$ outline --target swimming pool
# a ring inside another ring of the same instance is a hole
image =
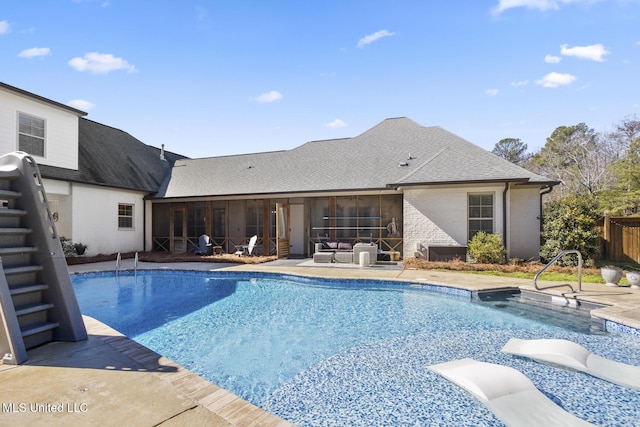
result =
[[[298,425],[497,425],[500,421],[471,396],[427,369],[428,365],[466,357],[514,367],[529,377],[539,389],[561,406],[587,421],[600,425],[634,425],[640,417],[640,393],[587,376],[500,353],[502,347],[510,337],[529,338],[557,337],[573,340],[603,356],[634,365],[640,364],[640,340],[633,336],[572,331],[477,304],[471,304],[469,291],[396,282],[311,279],[261,273],[147,271],[115,277],[112,273],[73,275],[73,280],[82,312],[106,323],[144,345],[251,402]]]

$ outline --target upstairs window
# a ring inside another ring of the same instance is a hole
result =
[[[134,206],[130,204],[118,204],[118,229],[133,229],[133,210]]]
[[[482,231],[489,234],[494,233],[494,201],[493,194],[489,193],[485,194],[468,194],[468,221],[469,241],[477,232]]]
[[[18,138],[18,150],[36,156],[44,157],[45,149],[45,120],[22,113],[19,113]]]

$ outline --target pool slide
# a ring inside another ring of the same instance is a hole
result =
[[[507,426],[537,427],[541,426],[550,427],[591,426],[593,425],[564,410],[540,392],[528,378],[517,370],[507,366],[477,361],[470,358],[467,358],[429,366],[430,369],[474,395],[479,400],[489,409]]]
[[[580,371],[624,387],[640,390],[640,367],[617,362],[594,354],[584,347],[571,341],[560,339],[547,339],[525,340],[513,338],[506,343],[501,352],[530,358],[534,360]]]
[[[0,156],[0,364],[14,365],[21,364],[28,360],[27,350],[54,341],[79,341],[87,339],[87,333],[71,281],[60,239],[56,228],[54,215],[47,199],[43,180],[35,160],[25,152],[13,152]]]

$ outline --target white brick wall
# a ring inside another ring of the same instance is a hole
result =
[[[466,194],[459,194],[455,197],[440,191],[428,190],[406,190],[404,194],[403,209],[403,239],[404,257],[414,256],[419,244],[444,245],[461,245],[456,239],[462,236],[456,236],[456,229],[466,229],[464,222],[466,218],[465,208],[466,202],[464,198]]]
[[[469,193],[494,193],[494,232],[502,232],[502,186],[485,187],[467,187],[427,189],[405,189],[403,205],[404,257],[413,257],[419,245],[466,246],[468,233],[467,212],[467,198]]]

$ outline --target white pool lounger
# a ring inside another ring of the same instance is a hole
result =
[[[563,427],[576,426],[593,426],[561,408],[539,391],[527,377],[517,370],[506,366],[477,361],[469,358],[428,366],[430,369],[471,393],[493,412],[505,425],[510,426],[537,427],[542,426],[546,427],[559,426]]]
[[[594,354],[579,344],[570,341],[559,339],[548,339],[526,340],[512,338],[506,344],[501,351],[507,353],[530,358],[534,360],[580,371],[616,384],[634,389],[640,390],[640,366],[634,366],[610,360]]]

